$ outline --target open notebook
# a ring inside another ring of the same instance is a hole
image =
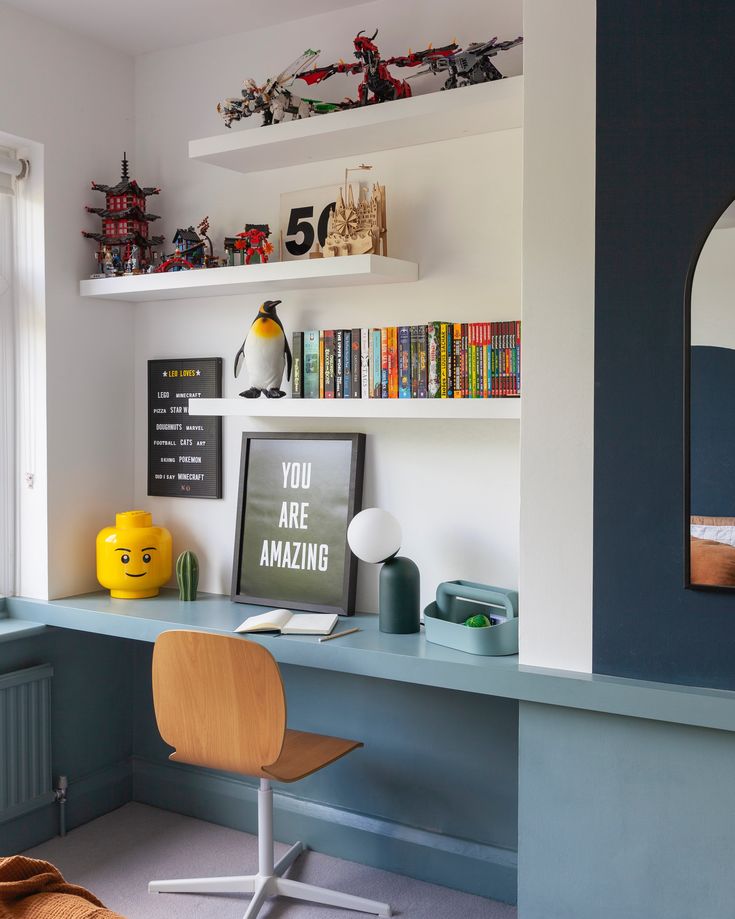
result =
[[[259,615],[251,616],[234,630],[239,633],[275,631],[284,634],[301,634],[324,635],[330,634],[338,620],[338,614],[312,614],[304,613],[294,614],[285,609],[273,609]]]

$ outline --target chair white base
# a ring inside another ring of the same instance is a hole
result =
[[[267,899],[274,896],[284,896],[303,901],[342,908],[376,915],[382,917],[391,917],[391,905],[281,877],[305,849],[301,841],[294,844],[278,862],[274,864],[272,824],[272,794],[269,781],[261,779],[258,797],[258,828],[259,862],[258,873],[252,875],[211,878],[200,878],[153,881],[149,883],[149,893],[220,894],[224,893],[247,894],[254,895],[242,919],[255,919]]]

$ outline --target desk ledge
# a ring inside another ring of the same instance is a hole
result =
[[[266,646],[280,663],[517,700],[735,732],[735,692],[651,682],[602,675],[520,666],[517,657],[478,657],[426,642],[423,633],[411,635],[391,635],[379,632],[376,615],[359,614],[348,620],[349,626],[357,626],[362,630],[339,640],[320,644],[315,636],[252,635],[248,638]],[[166,629],[187,628],[229,635],[246,617],[263,611],[262,607],[232,603],[227,597],[203,593],[196,602],[180,602],[176,591],[166,590],[159,597],[136,601],[114,600],[102,591],[59,600],[43,601],[8,597],[4,623],[31,619],[33,627],[48,625],[152,643]]]

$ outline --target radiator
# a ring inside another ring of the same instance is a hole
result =
[[[0,823],[17,817],[53,801],[50,732],[51,723],[50,712],[51,681],[53,674],[53,666],[46,664],[0,675]]]

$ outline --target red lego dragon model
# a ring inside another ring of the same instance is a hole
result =
[[[235,245],[235,249],[240,250],[245,250],[245,264],[249,265],[254,255],[258,254],[260,263],[268,263],[268,257],[273,251],[273,247],[267,238],[270,234],[270,230],[268,225],[254,225],[248,224],[243,232],[237,234]]]
[[[298,74],[296,78],[304,80],[309,85],[317,83],[339,73],[362,74],[362,81],[358,88],[358,99],[356,104],[360,106],[410,97],[412,94],[410,85],[404,80],[398,79],[391,74],[389,67],[415,67],[453,54],[460,48],[455,42],[441,48],[430,47],[420,52],[409,51],[408,55],[382,59],[378,47],[373,43],[379,31],[376,29],[373,35],[369,38],[360,31],[354,39],[356,63],[348,63],[342,60],[337,63],[324,67],[316,67]]]

